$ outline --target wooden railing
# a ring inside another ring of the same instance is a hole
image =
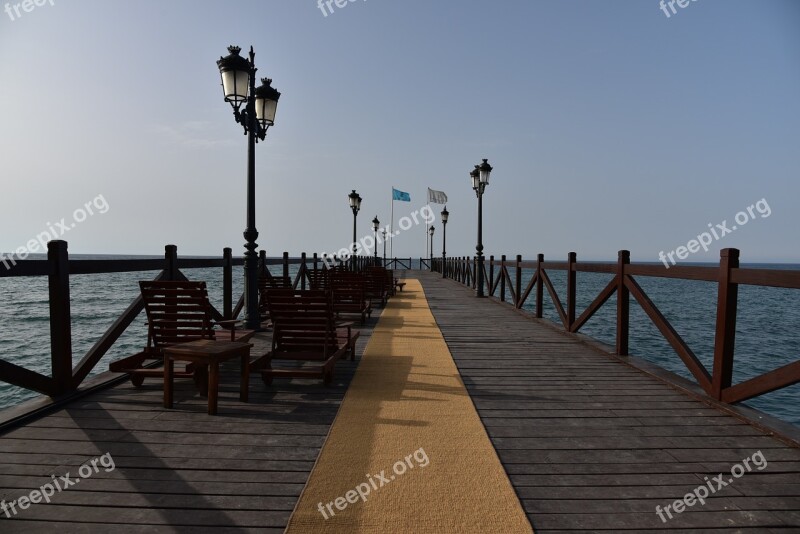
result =
[[[741,402],[800,382],[800,359],[737,384],[732,384],[737,320],[738,287],[742,285],[800,289],[800,271],[740,268],[738,249],[723,249],[719,266],[674,266],[668,269],[660,265],[630,264],[630,251],[620,250],[617,263],[579,263],[574,252],[570,252],[566,262],[546,262],[541,253],[535,261],[523,261],[521,255],[509,262],[504,255],[498,262],[492,256],[480,266],[475,258],[463,257],[434,260],[434,270],[469,287],[475,288],[477,268],[483,269],[488,294],[521,309],[535,290],[535,317],[542,318],[544,294],[546,288],[565,331],[576,333],[616,292],[617,296],[615,353],[620,356],[629,356],[630,314],[630,296],[634,298],[704,391],[715,399],[730,403]],[[654,277],[713,282],[718,284],[713,368],[709,371],[641,287],[635,277]],[[576,317],[577,272],[607,273],[614,276],[581,314]],[[567,271],[566,307],[548,275],[548,270]],[[523,269],[532,269],[534,273],[527,285],[522,287]],[[515,277],[511,276],[509,269],[515,270]]]
[[[387,269],[398,270],[410,270],[412,267],[412,258],[411,257],[407,258],[387,258],[385,266]]]
[[[73,369],[70,285],[70,275],[152,271],[156,272],[155,280],[187,280],[181,269],[210,268],[223,268],[223,308],[221,312],[211,306],[215,320],[236,319],[242,311],[244,301],[243,294],[234,306],[233,295],[233,267],[243,265],[243,258],[233,258],[231,248],[224,249],[222,259],[178,258],[175,245],[165,246],[165,259],[89,260],[69,260],[67,242],[53,241],[48,244],[48,260],[20,260],[6,269],[0,267],[0,277],[49,277],[51,377],[22,367],[5,359],[0,359],[0,381],[57,398],[74,393],[144,308],[141,296],[136,297],[83,357]],[[265,252],[261,251],[259,266],[261,273],[271,265],[282,265],[284,276],[289,277],[290,265],[300,265],[292,285],[305,288],[310,279],[309,271],[326,268],[334,262],[324,261],[315,254],[309,260],[304,252],[300,258],[290,258],[287,252],[281,258],[266,258]]]

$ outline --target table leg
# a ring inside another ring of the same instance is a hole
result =
[[[164,355],[164,408],[173,408],[173,374],[174,362],[168,355]]]
[[[217,415],[218,394],[219,378],[219,364],[216,360],[209,363],[208,394],[208,415]]]
[[[241,359],[241,374],[240,397],[240,401],[247,403],[249,398],[249,380],[250,376],[249,369],[249,350],[243,352]]]

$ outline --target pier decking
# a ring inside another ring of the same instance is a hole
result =
[[[468,289],[435,273],[415,272],[408,275],[421,281],[431,310],[466,387],[523,508],[536,532],[796,532],[800,530],[800,450],[729,414],[605,354],[574,337],[490,299],[475,299]],[[53,413],[0,436],[0,498],[11,502],[70,470],[74,476],[81,464],[106,453],[112,454],[117,469],[84,478],[77,487],[58,493],[51,504],[34,504],[10,521],[2,514],[1,532],[38,532],[60,527],[72,533],[124,527],[124,532],[283,531],[328,434],[356,365],[343,361],[337,367],[337,379],[330,389],[310,380],[278,381],[267,390],[256,375],[252,379],[249,404],[239,403],[236,365],[223,375],[218,416],[207,416],[204,400],[193,396],[188,382],[176,389],[176,409],[163,410],[161,385],[154,381],[139,391],[127,383],[89,396]],[[762,471],[754,468],[707,499],[663,521],[655,514],[722,473],[731,480],[731,468],[760,451],[768,464]],[[358,342],[359,355],[365,349],[375,315]]]
[[[664,531],[773,532],[800,529],[800,449],[793,448],[746,423],[681,392],[660,381],[603,354],[577,339],[488,299],[473,299],[471,290],[423,272],[420,276],[431,308],[467,388],[536,532]],[[732,467],[760,450],[769,464],[763,471],[752,470],[719,491],[702,506],[698,504],[662,523],[655,511],[657,504],[664,508],[723,472],[727,483]]]
[[[0,532],[50,532],[57,528],[65,532],[87,532],[108,531],[124,527],[124,532],[283,532],[295,504],[310,473],[359,361],[339,360],[333,384],[325,388],[320,380],[276,381],[277,387],[267,389],[258,375],[251,376],[249,403],[240,403],[238,363],[222,366],[218,416],[207,416],[207,401],[197,396],[191,381],[176,381],[174,410],[163,409],[163,390],[159,381],[151,378],[138,390],[129,382],[92,395],[0,437],[0,498],[10,502],[51,481],[51,475],[62,476],[69,472],[74,480],[81,464],[109,452],[117,467],[108,473],[103,469],[53,497],[53,505],[35,504],[17,514],[13,522],[0,513]],[[362,329],[357,355],[362,354],[380,311]],[[268,333],[256,335],[252,356],[268,351],[270,338]]]

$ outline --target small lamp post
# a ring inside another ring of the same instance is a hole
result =
[[[493,167],[489,164],[487,159],[483,159],[482,164],[476,166],[470,173],[473,188],[476,193],[478,200],[478,230],[476,251],[477,253],[477,287],[476,296],[480,298],[485,297],[484,290],[483,259],[482,224],[482,198],[486,187],[488,186],[490,177]]]
[[[434,226],[430,226],[429,230],[430,240],[430,269],[433,270],[433,239],[435,231],[435,227]]]
[[[362,199],[358,193],[353,189],[351,193],[348,197],[350,206],[354,215],[353,230],[353,239],[351,265],[352,271],[356,272],[356,262],[357,240],[357,215],[360,210]]]
[[[443,226],[443,241],[442,264],[442,277],[446,279],[446,270],[447,272],[446,263],[446,227],[449,217],[449,213],[445,205],[444,209],[441,213],[441,219]]]
[[[241,47],[231,46],[227,48],[230,55],[218,59],[217,64],[220,72],[225,101],[231,104],[236,122],[242,125],[248,138],[247,205],[247,225],[243,235],[246,240],[244,258],[245,292],[244,291],[245,329],[260,330],[260,316],[258,308],[258,259],[256,251],[258,234],[255,221],[255,144],[265,139],[268,128],[273,125],[280,93],[271,86],[271,79],[262,78],[262,85],[256,88],[255,83],[257,69],[254,63],[255,54],[251,46],[248,60],[240,55]]]
[[[380,228],[380,222],[376,215],[372,222],[373,229],[374,233],[374,243],[375,241],[374,248],[375,246],[374,255],[374,265],[378,265],[377,237],[379,226]]]

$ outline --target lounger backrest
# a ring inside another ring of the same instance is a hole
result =
[[[329,282],[329,271],[326,269],[319,269],[315,271],[311,270],[307,271],[308,276],[310,284],[310,288],[316,290],[324,290],[328,288]]]
[[[204,339],[214,339],[213,320],[205,281],[141,281],[140,286],[148,322],[148,347],[159,348],[170,345]]]
[[[366,287],[366,278],[360,274],[346,273],[339,273],[331,279],[330,287],[334,303],[337,306],[347,305],[350,306],[366,306],[366,301],[365,295]]]
[[[366,274],[366,290],[368,294],[372,296],[385,294],[386,288],[386,275],[381,271],[368,271]]]
[[[334,315],[330,297],[327,292],[318,290],[271,289],[266,294],[267,302],[274,329],[273,338],[273,350],[284,352],[318,352],[327,354],[331,350],[339,349],[339,342],[336,332]]]

